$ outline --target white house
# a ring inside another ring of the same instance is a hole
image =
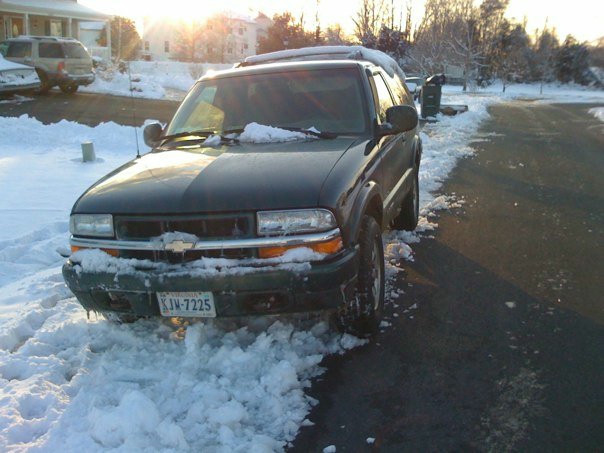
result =
[[[84,22],[96,22],[109,23],[112,17],[80,4],[75,0],[0,0],[0,41],[22,35],[38,35],[71,37],[79,39],[81,32],[80,24]],[[111,38],[109,31],[108,40],[109,44],[107,48],[100,48],[99,53],[108,53]]]
[[[219,53],[217,60],[222,63],[232,63],[240,61],[248,56],[256,54],[259,37],[265,35],[272,22],[268,17],[261,13],[256,18],[228,13],[224,13],[207,20],[201,27],[203,28],[200,39],[196,46],[196,57],[202,59],[207,55]],[[147,18],[143,21],[143,43],[142,56],[146,59],[160,61],[178,59],[177,50],[183,24],[176,22]],[[216,30],[218,24],[220,24],[220,31]]]

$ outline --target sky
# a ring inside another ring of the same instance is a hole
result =
[[[209,2],[201,0],[135,0],[78,0],[83,4],[107,13],[123,15],[139,21],[146,15],[162,18],[169,17],[179,19],[195,17],[201,19],[221,10],[229,9],[238,13],[252,15],[259,10],[270,16],[288,9],[297,17],[304,13],[306,28],[314,28],[315,22],[316,0],[285,0],[281,1],[267,0],[225,0]],[[604,2],[598,0],[510,0],[507,16],[521,21],[527,18],[527,30],[530,34],[537,28],[542,28],[547,18],[549,25],[557,28],[558,36],[562,39],[568,34],[572,34],[581,41],[592,41],[604,35]],[[325,27],[331,24],[340,23],[345,31],[352,32],[353,26],[351,18],[356,10],[355,5],[361,0],[349,0],[343,8],[344,0],[320,0],[319,6],[321,27]],[[407,1],[411,1],[413,9],[413,23],[417,24],[420,20],[425,0],[395,0],[395,4],[403,4]]]

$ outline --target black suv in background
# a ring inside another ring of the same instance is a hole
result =
[[[215,317],[302,312],[331,309],[340,329],[363,335],[377,331],[383,307],[385,278],[382,232],[390,226],[413,231],[418,221],[418,173],[422,149],[417,132],[418,119],[412,98],[402,78],[367,60],[280,62],[246,66],[202,77],[193,87],[166,128],[154,123],[145,128],[145,139],[153,151],[122,166],[93,185],[75,202],[70,219],[72,253],[62,270],[65,280],[85,309],[100,312],[122,321],[142,316]]]

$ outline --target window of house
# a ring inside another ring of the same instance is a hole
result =
[[[150,49],[150,43],[149,41],[145,41],[144,44],[144,49],[145,51],[149,51]]]
[[[378,100],[378,115],[381,123],[386,122],[386,110],[394,105],[394,103],[389,90],[384,80],[380,74],[376,74],[373,78],[375,84],[376,92]]]
[[[7,57],[18,58],[22,58],[31,57],[32,47],[31,43],[27,42],[10,42],[7,49],[6,54]]]
[[[58,20],[51,20],[49,21],[50,27],[50,31],[49,35],[52,36],[62,37],[63,35],[63,25],[62,21]]]
[[[66,58],[61,44],[57,43],[39,43],[38,49],[39,57],[42,58]]]
[[[244,43],[243,46],[244,49],[248,49],[249,47],[247,43]]]
[[[228,47],[227,52],[228,54],[232,54],[233,53],[233,49],[232,47]]]
[[[244,34],[244,30],[243,28],[239,28],[239,35],[243,35]]]
[[[165,41],[164,44],[164,51],[165,53],[169,53],[170,51],[170,45],[169,41]]]

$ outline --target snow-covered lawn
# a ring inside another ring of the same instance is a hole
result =
[[[197,79],[209,71],[213,71],[231,68],[232,64],[187,63],[181,62],[156,62],[134,61],[129,64],[132,77],[133,96],[142,98],[181,100]],[[91,85],[79,89],[84,92],[103,93],[124,96],[130,96],[130,82],[128,72],[121,73],[114,68],[110,68],[106,70],[97,70],[97,77]]]
[[[363,343],[359,339],[330,332],[324,322],[303,327],[261,319],[244,328],[212,322],[180,326],[144,320],[133,325],[117,326],[93,317],[89,319],[63,283],[60,268],[62,260],[55,249],[68,246],[68,213],[77,196],[99,177],[135,156],[134,129],[109,123],[92,128],[68,121],[46,126],[32,118],[0,118],[0,169],[0,254],[0,450],[95,451],[117,448],[123,451],[154,450],[203,451],[280,451],[293,439],[301,426],[309,423],[308,414],[315,401],[305,393],[313,378],[323,372],[319,364],[326,354],[342,353]],[[420,176],[422,217],[417,233],[390,232],[385,237],[388,267],[388,302],[397,314],[412,318],[415,306],[407,307],[401,290],[394,287],[393,278],[400,270],[400,258],[413,259],[410,244],[419,241],[422,233],[436,228],[432,212],[463,201],[439,193],[440,185],[459,159],[472,153],[469,143],[488,114],[487,106],[502,99],[493,94],[470,95],[446,92],[444,102],[469,105],[471,111],[456,117],[442,117],[439,123],[428,125],[422,133],[424,152]],[[99,162],[81,164],[80,142],[93,140]]]

